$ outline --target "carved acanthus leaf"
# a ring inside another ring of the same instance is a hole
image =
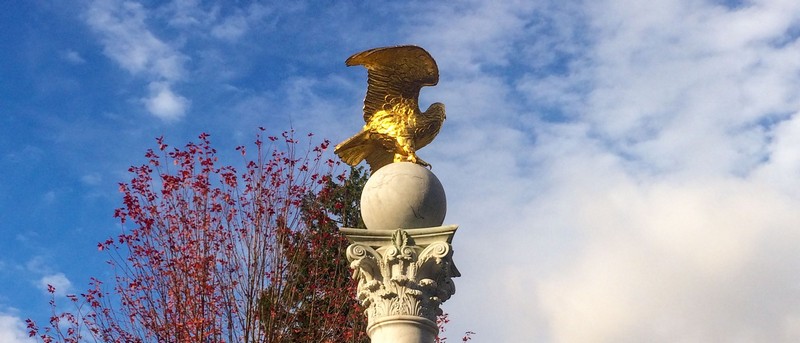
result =
[[[442,241],[431,243],[424,248],[414,245],[414,238],[404,230],[397,230],[392,234],[391,245],[378,248],[377,250],[362,244],[352,244],[347,250],[347,255],[358,281],[358,298],[367,308],[370,323],[381,317],[391,315],[411,315],[420,316],[433,320],[441,313],[439,306],[456,291],[451,278],[460,275],[452,263],[452,249],[449,243]]]

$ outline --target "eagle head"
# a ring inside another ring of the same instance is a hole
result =
[[[431,104],[428,109],[424,112],[425,116],[435,119],[440,122],[442,122],[446,119],[445,108],[445,104],[438,102],[434,102],[436,103]]]

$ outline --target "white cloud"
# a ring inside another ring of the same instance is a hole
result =
[[[72,50],[68,50],[63,52],[63,58],[67,61],[73,64],[83,64],[86,62],[81,55],[76,51]]]
[[[52,190],[50,190],[43,194],[42,199],[44,203],[48,204],[52,204],[57,199],[57,195],[56,191]]]
[[[149,97],[142,99],[148,111],[152,114],[165,121],[175,121],[181,119],[185,114],[190,104],[189,100],[181,96],[174,93],[171,89],[170,85],[162,82],[152,82],[149,87],[150,93]]]
[[[573,5],[474,2],[468,6],[442,6],[431,10],[411,30],[412,41],[429,48],[441,67],[443,82],[434,89],[422,89],[448,106],[448,119],[438,140],[420,153],[439,156],[427,159],[448,190],[448,221],[460,224],[455,259],[464,277],[456,281],[459,291],[444,307],[453,320],[447,332],[474,331],[485,341],[605,342],[793,342],[800,339],[800,253],[796,247],[800,239],[800,151],[797,138],[800,130],[800,41],[800,2],[759,1],[732,8],[707,2],[679,1],[636,2],[611,0]]]
[[[51,286],[55,288],[54,294],[58,296],[63,296],[71,292],[72,285],[71,281],[67,278],[65,274],[60,272],[58,273],[50,274],[46,275],[39,279],[37,283],[37,287],[45,293],[49,295],[49,287]]]
[[[260,4],[251,4],[248,8],[241,10],[236,10],[233,14],[218,18],[218,22],[211,27],[211,35],[216,38],[229,41],[236,41],[253,28],[264,24],[267,20],[268,15],[272,13],[272,9]]]
[[[800,53],[798,44],[776,45],[791,29],[792,20],[797,21],[798,8],[781,8],[781,4],[768,4],[733,10],[693,3],[661,2],[657,11],[649,5],[643,7],[623,2],[609,2],[604,5],[596,5],[592,28],[598,36],[591,57],[594,63],[591,82],[595,87],[583,107],[587,119],[596,127],[597,132],[634,156],[647,159],[647,163],[661,169],[725,172],[742,167],[742,163],[761,157],[746,154],[761,154],[760,148],[742,152],[741,147],[766,144],[766,140],[753,141],[751,136],[736,133],[754,125],[761,118],[797,108],[799,100],[793,96],[793,86],[799,81],[796,72],[800,63],[787,57]],[[752,17],[762,19],[764,24],[746,23]],[[759,30],[737,29],[759,25]]]
[[[410,41],[427,48],[437,59],[447,60],[449,64],[441,64],[442,68],[448,69],[452,68],[467,75],[479,72],[479,66],[506,65],[516,57],[513,53],[513,46],[507,43],[512,40],[519,39],[526,23],[526,18],[538,5],[528,1],[485,2],[475,1],[468,5],[456,6],[446,3],[441,3],[436,6],[425,5],[426,9],[421,11],[421,15],[413,20]],[[430,23],[434,23],[432,29]]]
[[[104,47],[104,53],[133,75],[139,75],[151,80],[150,87],[150,96],[146,102],[148,110],[154,115],[168,121],[180,118],[184,113],[188,101],[181,96],[173,93],[168,85],[184,78],[184,63],[187,59],[177,48],[159,39],[147,26],[148,12],[140,3],[130,1],[98,0],[92,2],[86,14],[87,23],[99,34]]]
[[[558,213],[537,212],[539,216],[559,216],[565,229],[573,228],[580,239],[577,249],[555,253],[555,260],[572,260],[540,280],[527,279],[537,287],[537,296],[555,342],[601,342],[748,341],[792,342],[797,338],[784,335],[783,323],[796,316],[800,303],[800,285],[793,271],[800,270],[794,242],[800,241],[800,217],[794,209],[800,204],[760,184],[736,178],[709,180],[664,180],[638,184],[614,166],[598,166],[588,158],[574,161],[552,171],[552,181],[559,190],[542,195],[559,209]]]
[[[173,81],[181,78],[184,72],[182,63],[187,59],[179,51],[155,36],[147,27],[147,10],[139,3],[130,1],[98,0],[92,3],[86,15],[88,23],[101,37],[105,53],[122,67],[133,74],[146,74],[151,77]]]
[[[211,33],[214,37],[227,40],[235,40],[242,36],[248,30],[248,24],[246,18],[240,15],[232,16],[227,18],[222,22],[212,28]]]
[[[86,174],[81,177],[81,182],[87,185],[94,186],[98,185],[102,182],[103,178],[101,174],[97,172],[91,172]]]
[[[773,188],[780,189],[784,189],[787,193],[796,194],[796,190],[800,188],[800,180],[797,176],[798,171],[800,171],[800,114],[794,112],[791,118],[776,124],[771,135],[772,138],[768,148],[768,160],[754,173],[756,177],[770,183]]]
[[[32,343],[36,341],[32,338],[28,337],[25,324],[20,318],[12,314],[4,313],[0,312],[0,342],[7,343]]]
[[[218,12],[218,8],[208,12],[202,10],[199,0],[174,0],[165,5],[171,13],[170,17],[168,21],[169,25],[183,29],[195,27],[198,25],[203,25],[214,18]]]
[[[235,4],[211,4],[200,2],[196,0],[175,0],[159,7],[160,16],[167,17],[167,23],[171,26],[192,34],[203,36],[209,35],[214,38],[230,42],[237,42],[247,33],[257,28],[273,24],[273,21],[267,19],[276,10],[261,3],[253,3],[246,7],[239,7]],[[277,9],[286,10],[292,7],[282,3]]]

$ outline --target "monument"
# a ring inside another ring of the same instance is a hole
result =
[[[362,217],[367,229],[340,228],[352,243],[346,253],[358,285],[356,297],[366,309],[368,323],[367,332],[373,343],[433,343],[438,332],[436,317],[442,313],[440,305],[456,292],[451,278],[461,276],[453,262],[452,239],[457,229],[456,225],[442,226],[446,212],[446,196],[440,181],[427,167],[431,165],[419,158],[415,152],[430,143],[438,133],[445,118],[444,104],[434,102],[424,113],[417,107],[420,87],[437,85],[439,76],[437,64],[428,52],[414,45],[371,49],[351,56],[346,62],[347,66],[362,65],[368,69],[368,88],[364,103],[364,127],[360,132],[336,146],[335,153],[347,163],[354,166],[366,159],[372,173],[364,188],[361,198]]]

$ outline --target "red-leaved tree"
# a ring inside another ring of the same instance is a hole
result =
[[[134,175],[129,182],[120,184],[124,204],[114,214],[122,223],[122,233],[97,245],[100,250],[108,252],[115,277],[106,287],[99,279],[92,279],[86,293],[67,296],[75,306],[73,311],[59,312],[53,296],[51,321],[41,327],[31,320],[27,321],[30,335],[44,341],[163,342],[367,342],[363,315],[353,299],[353,285],[344,255],[347,242],[338,232],[337,226],[358,226],[357,199],[366,177],[356,170],[349,175],[335,174],[336,162],[325,158],[328,141],[298,151],[298,142],[290,132],[278,137],[257,138],[252,154],[244,147],[237,147],[245,165],[239,168],[220,164],[207,134],[199,135],[199,143],[191,143],[182,148],[171,148],[159,137],[157,149],[146,151],[146,163],[128,169]]]

